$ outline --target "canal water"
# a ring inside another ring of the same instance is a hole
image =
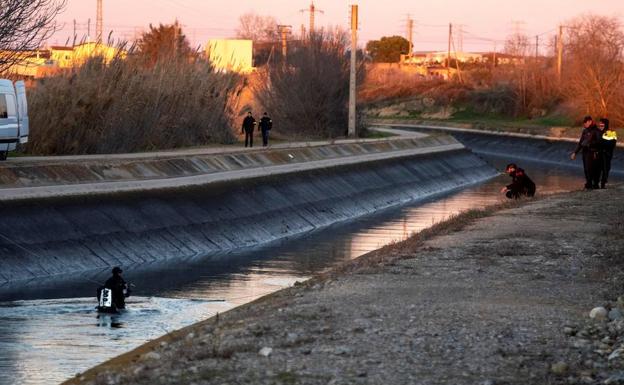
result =
[[[119,316],[99,315],[94,311],[96,287],[108,277],[108,270],[51,280],[38,280],[25,284],[0,286],[0,384],[49,384],[58,383],[108,359],[128,351],[147,341],[294,284],[322,271],[393,242],[402,240],[417,232],[464,210],[483,207],[505,200],[499,189],[510,182],[508,176],[502,175],[485,183],[365,217],[243,253],[217,255],[174,263],[124,267],[126,280],[134,283],[134,295],[129,298],[127,311]],[[538,185],[538,194],[542,194],[579,189],[584,184],[580,171],[528,163],[524,160],[521,165]],[[500,159],[488,158],[500,171],[506,162]]]

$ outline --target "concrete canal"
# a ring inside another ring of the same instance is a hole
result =
[[[403,239],[416,232],[461,211],[494,203],[503,199],[497,190],[509,181],[507,176],[500,176],[485,182],[456,188],[449,191],[425,195],[420,199],[413,199],[401,205],[371,212],[356,219],[327,226],[319,230],[278,239],[266,245],[228,253],[216,252],[197,257],[158,260],[126,266],[126,279],[136,284],[134,296],[130,298],[128,311],[119,316],[99,316],[93,311],[95,286],[108,276],[108,267],[29,281],[7,282],[0,289],[0,384],[47,384],[61,381],[169,331],[183,327],[282,288],[389,243]],[[576,189],[583,184],[580,171],[524,160],[519,162],[538,184],[538,194]],[[500,170],[511,158],[487,157],[488,162]]]

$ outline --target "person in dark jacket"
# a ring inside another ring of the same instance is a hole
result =
[[[253,117],[251,111],[247,113],[249,114],[244,118],[242,125],[242,129],[241,133],[245,133],[245,147],[246,147],[250,146],[248,147],[253,147],[253,132],[256,124],[256,120]]]
[[[512,199],[518,199],[522,196],[533,197],[536,191],[536,185],[528,176],[522,168],[517,167],[514,163],[507,165],[505,172],[512,177],[512,183],[503,188],[501,192],[506,194],[507,198]]]
[[[268,112],[264,112],[263,116],[260,121],[259,126],[262,135],[263,145],[265,148],[268,144],[269,136],[269,131],[271,130],[272,126],[272,121],[269,117],[267,113]]]
[[[601,133],[601,152],[600,156],[601,160],[600,179],[600,188],[605,189],[611,167],[611,163],[614,151],[616,147],[617,139],[617,135],[616,131],[610,129],[609,124],[609,119],[603,118],[599,120],[598,128]]]
[[[104,287],[108,289],[112,290],[112,301],[117,310],[125,308],[125,298],[130,295],[129,287],[122,277],[122,269],[119,267],[114,267],[112,270],[112,277],[108,279],[105,283]]]
[[[572,160],[576,159],[576,155],[582,150],[584,171],[586,180],[585,187],[587,189],[595,189],[599,188],[600,171],[601,167],[600,156],[601,133],[590,116],[586,116],[583,121],[583,130],[575,150],[569,155]]]

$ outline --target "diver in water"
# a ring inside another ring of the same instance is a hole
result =
[[[104,286],[98,289],[98,301],[99,303],[98,310],[105,311],[115,312],[122,309],[125,309],[125,298],[130,296],[130,291],[129,286],[122,277],[122,270],[119,266],[112,269],[112,277],[107,280]]]
[[[533,181],[528,177],[523,169],[517,167],[517,165],[512,163],[507,165],[505,172],[512,178],[512,183],[502,188],[501,192],[506,194],[507,198],[512,199],[518,199],[522,196],[532,197],[535,195],[536,187]]]

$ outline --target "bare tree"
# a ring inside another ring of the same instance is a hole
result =
[[[269,111],[276,124],[276,128],[280,133],[293,137],[336,137],[345,135],[348,124],[349,70],[349,60],[345,50],[349,36],[342,30],[328,31],[321,30],[311,34],[310,38],[302,45],[289,50],[288,57],[280,63],[268,66],[254,91],[255,96],[265,110]],[[363,76],[363,66],[360,65],[359,76]]]
[[[523,57],[527,56],[530,45],[530,41],[528,36],[524,34],[520,33],[516,33],[509,36],[505,42],[504,52],[508,54],[515,56],[519,56]]]
[[[27,52],[38,49],[57,29],[55,18],[65,7],[66,0],[0,0],[0,73],[4,72],[10,67],[21,60]]]
[[[271,16],[264,16],[253,13],[246,13],[239,17],[239,26],[237,30],[237,37],[244,39],[249,39],[255,42],[268,42],[277,40],[278,36],[277,27],[277,22],[275,18]]]
[[[624,123],[624,31],[620,22],[614,17],[590,15],[575,19],[568,23],[566,30],[564,68],[564,89],[567,95],[578,107],[584,109],[579,113],[587,113],[610,117],[620,123]]]

